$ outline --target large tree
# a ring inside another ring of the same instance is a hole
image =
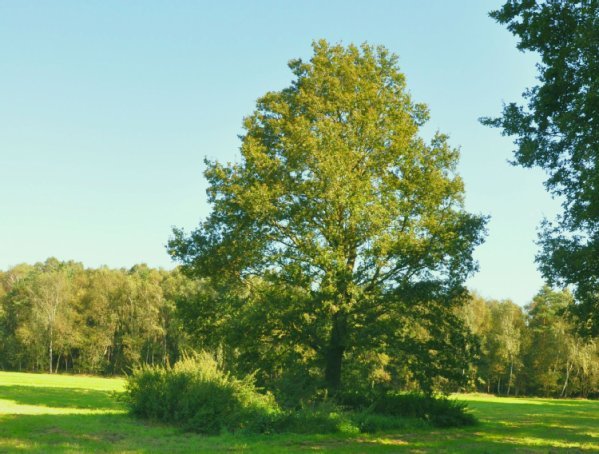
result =
[[[516,136],[515,163],[527,167],[539,167],[548,172],[546,187],[554,194],[563,198],[564,211],[555,223],[545,222],[540,236],[542,249],[537,258],[542,273],[552,283],[575,286],[581,328],[586,333],[599,333],[599,38],[599,3],[595,0],[552,0],[548,1],[526,0],[510,0],[490,15],[519,38],[518,48],[538,53],[541,60],[538,66],[539,84],[525,91],[526,107],[511,103],[505,106],[501,118],[483,119],[483,123],[503,128],[504,135]]]
[[[208,196],[214,210],[191,235],[176,229],[168,247],[172,255],[183,263],[187,273],[233,287],[240,284],[250,287],[246,304],[260,292],[272,305],[270,310],[253,310],[252,326],[239,327],[241,337],[257,327],[268,327],[259,337],[272,339],[273,345],[288,341],[293,351],[320,363],[328,390],[340,388],[344,359],[377,356],[382,367],[390,361],[389,351],[402,342],[413,352],[422,351],[421,364],[441,366],[456,357],[457,335],[451,332],[458,320],[448,309],[462,301],[464,280],[476,267],[471,251],[482,241],[485,219],[465,212],[463,204],[463,182],[456,173],[459,151],[449,146],[445,135],[438,133],[427,143],[417,133],[428,117],[427,107],[412,101],[394,55],[382,47],[330,45],[320,40],[313,45],[314,54],[309,62],[294,59],[289,65],[295,77],[289,88],[268,93],[257,101],[256,110],[244,120],[245,132],[241,139],[241,162],[228,164],[207,161]],[[408,313],[412,313],[414,325],[406,326]]]

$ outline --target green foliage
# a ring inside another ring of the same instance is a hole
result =
[[[465,403],[445,397],[425,395],[414,393],[408,394],[392,393],[388,393],[384,396],[375,402],[372,408],[372,412],[391,416],[423,419],[438,427],[448,427],[472,425],[476,423],[476,419],[471,413],[467,412]]]
[[[271,395],[259,393],[254,383],[254,376],[249,376],[240,380],[221,371],[213,357],[204,353],[178,362],[171,368],[153,366],[141,368],[128,378],[123,398],[133,415],[143,418],[175,424],[187,430],[207,434],[218,434],[222,432],[323,434],[328,433],[343,433],[347,434],[413,427],[417,427],[413,420],[418,419],[440,427],[447,427],[472,424],[477,420],[465,410],[465,405],[445,398],[416,394],[387,393],[369,404],[368,409],[361,406],[340,406],[332,401],[319,402],[296,409],[281,410]]]
[[[449,145],[447,136],[437,133],[428,144],[417,133],[428,117],[427,107],[412,101],[394,55],[382,47],[331,45],[323,40],[314,43],[311,61],[292,60],[289,65],[295,79],[282,91],[270,92],[258,100],[255,111],[244,120],[240,163],[207,162],[208,198],[214,210],[191,235],[176,229],[168,250],[190,276],[210,279],[226,295],[216,302],[201,301],[211,321],[215,313],[228,315],[212,325],[248,364],[257,364],[270,376],[259,377],[266,383],[285,381],[284,372],[290,366],[308,371],[307,377],[324,382],[331,393],[339,389],[348,372],[363,381],[372,375],[392,382],[396,371],[410,363],[414,380],[429,388],[432,379],[448,373],[453,381],[464,364],[463,345],[459,320],[441,321],[463,302],[463,282],[476,268],[471,252],[482,240],[485,218],[465,212],[463,182],[456,172],[459,151]],[[387,370],[380,370],[380,362],[368,362],[374,369],[365,372],[359,360],[374,353],[402,359],[402,364],[389,364]],[[238,341],[239,332],[253,342]],[[410,332],[413,325],[420,325],[416,333]],[[411,354],[413,361],[403,362]]]
[[[191,298],[203,284],[192,282],[177,271],[154,270],[144,265],[137,265],[128,270],[86,269],[79,263],[63,262],[51,258],[35,265],[18,265],[0,275],[0,367],[7,369],[61,372],[118,374],[129,371],[140,363],[165,364],[178,358],[181,349],[189,345],[187,334],[181,328],[176,312],[176,301],[182,298]]]
[[[234,378],[218,369],[216,361],[209,355],[204,353],[196,356],[183,359],[170,368],[159,366],[151,366],[138,369],[128,378],[124,398],[130,409],[132,414],[139,417],[176,424],[190,431],[207,434],[217,434],[223,431],[235,432],[242,430],[260,432],[269,431],[270,422],[279,410],[271,395],[258,393],[253,381],[253,377],[249,376],[242,380]]]
[[[486,300],[475,294],[471,299],[468,305],[461,309],[461,313],[467,324],[478,340],[480,348],[479,355],[472,369],[468,372],[470,376],[469,384],[465,389],[475,389],[489,393],[493,392],[506,395],[524,393],[525,375],[523,357],[528,345],[525,313],[520,307],[509,300]]]
[[[43,296],[51,289],[60,291],[53,324],[52,360],[53,372],[110,374],[130,371],[141,364],[172,364],[186,351],[206,349],[212,352],[225,369],[237,377],[253,373],[258,386],[272,392],[283,411],[311,408],[328,395],[322,391],[322,363],[314,351],[301,344],[301,332],[289,328],[295,321],[300,304],[285,304],[284,295],[263,280],[249,281],[250,287],[239,293],[227,293],[227,287],[215,287],[208,282],[191,280],[177,271],[154,270],[142,265],[127,270],[85,269],[79,264],[50,259],[43,263],[16,266],[0,274],[0,367],[6,370],[31,370],[42,372],[49,370],[49,326]],[[599,394],[599,339],[580,337],[567,315],[574,303],[572,294],[544,287],[524,310],[508,301],[487,300],[475,295],[459,307],[447,307],[436,301],[405,306],[404,323],[398,324],[399,316],[362,327],[364,337],[373,341],[346,353],[342,387],[337,398],[353,408],[366,408],[378,394],[388,391],[413,391],[448,392],[473,390],[504,395],[595,396]],[[385,334],[395,326],[393,338]],[[388,339],[397,339],[397,344],[387,345]]]
[[[536,394],[563,397],[574,394],[585,397],[599,390],[599,351],[597,339],[581,337],[575,330],[572,322],[566,315],[573,306],[573,297],[569,291],[557,292],[546,286],[537,294],[528,308],[528,324],[530,332],[530,343],[532,347],[524,359],[530,369],[529,380],[529,392]]]
[[[579,329],[586,334],[599,334],[599,198],[597,192],[599,177],[599,95],[599,2],[592,0],[559,0],[543,2],[531,0],[510,0],[490,15],[510,30],[519,40],[518,49],[537,52],[542,62],[537,66],[539,85],[529,88],[523,95],[527,102],[526,107],[511,103],[505,106],[502,117],[494,119],[485,118],[482,123],[502,128],[504,134],[516,137],[515,163],[527,167],[539,166],[549,174],[545,185],[553,194],[563,197],[564,211],[555,224],[545,221],[540,237],[542,250],[537,259],[544,276],[552,283],[575,286],[575,294],[580,304],[575,309],[580,318]]]
[[[402,425],[413,426],[413,420],[420,420],[438,427],[448,427],[472,425],[477,422],[476,418],[468,411],[464,403],[444,396],[436,396],[414,392],[410,393],[403,393],[387,391],[382,393],[367,395],[356,393],[345,393],[341,398],[341,402],[348,408],[358,411],[357,420],[364,431],[370,431],[379,424],[380,428],[375,430],[383,430],[386,425],[401,429]]]
[[[574,304],[572,294],[568,291],[556,291],[546,286],[540,290],[531,303],[523,309],[508,301],[485,300],[477,295],[473,296],[469,304],[462,308],[462,316],[481,344],[480,355],[470,370],[470,383],[467,389],[506,395],[576,396],[586,397],[599,392],[599,339],[580,337],[568,315]]]

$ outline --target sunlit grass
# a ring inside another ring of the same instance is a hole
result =
[[[92,376],[80,375],[46,374],[34,374],[14,372],[0,372],[0,386],[7,386],[11,385],[28,386],[68,388],[80,388],[89,390],[122,391],[124,388],[125,380],[121,378],[105,378]]]
[[[0,452],[37,452],[41,453],[70,452],[255,452],[273,453],[326,451],[331,452],[490,452],[599,452],[599,402],[573,399],[567,400],[512,398],[498,398],[486,395],[461,395],[455,397],[466,401],[481,422],[478,426],[458,429],[411,430],[404,433],[388,433],[368,435],[256,435],[252,436],[230,435],[207,437],[182,432],[172,427],[143,422],[129,417],[121,403],[114,399],[114,393],[123,390],[124,380],[77,376],[8,373],[0,372]]]

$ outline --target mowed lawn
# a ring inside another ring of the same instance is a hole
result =
[[[503,398],[472,395],[461,396],[481,421],[477,427],[369,435],[321,435],[231,436],[209,437],[181,432],[171,427],[139,421],[128,416],[120,403],[114,399],[114,393],[123,390],[123,380],[73,376],[12,373],[0,372],[0,452],[166,452],[304,452],[323,451],[346,452],[558,452],[599,452],[599,401]]]

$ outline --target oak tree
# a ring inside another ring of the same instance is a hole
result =
[[[309,61],[293,60],[289,65],[295,78],[289,87],[266,94],[258,100],[255,111],[244,120],[244,133],[241,139],[241,162],[224,164],[207,160],[208,195],[213,212],[190,234],[176,229],[169,243],[170,254],[180,261],[188,274],[232,287],[245,285],[248,289],[246,303],[257,299],[269,309],[253,311],[251,326],[239,326],[240,337],[262,328],[257,342],[268,337],[274,346],[287,342],[295,355],[313,358],[321,367],[328,390],[340,389],[344,360],[375,355],[384,369],[403,342],[408,350],[422,352],[420,363],[440,367],[455,356],[457,317],[447,310],[462,301],[464,280],[476,269],[472,249],[482,241],[485,218],[465,212],[463,183],[456,171],[459,153],[440,132],[427,142],[418,135],[419,128],[428,120],[427,107],[412,101],[394,55],[382,47],[331,45],[321,40],[313,45],[314,54]],[[420,322],[427,326],[421,330],[413,329]]]

